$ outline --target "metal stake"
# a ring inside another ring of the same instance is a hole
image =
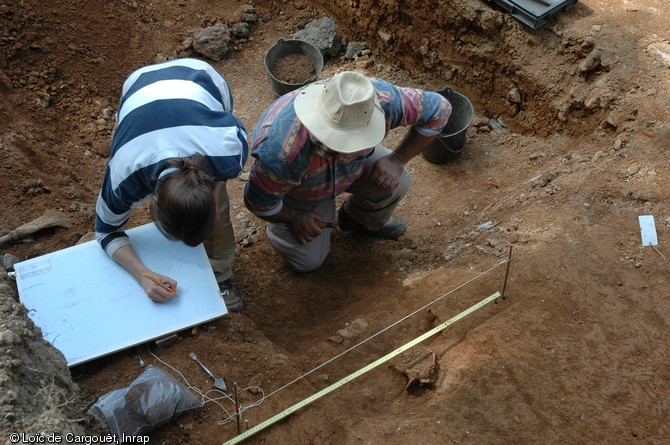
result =
[[[238,389],[237,382],[234,382],[234,391],[235,405],[236,415],[237,431],[238,435],[241,434],[241,427],[240,423],[241,421],[241,417],[240,408],[238,400]]]
[[[510,245],[508,259],[506,268],[506,272],[504,282],[503,288],[501,294],[501,299],[505,301],[505,292],[507,285],[508,278],[510,265],[511,262],[513,245]]]
[[[145,363],[142,358],[140,354],[139,348],[137,349],[136,350],[136,354],[139,360],[139,365],[143,368],[145,367]]]

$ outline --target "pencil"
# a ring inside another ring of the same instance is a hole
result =
[[[148,274],[143,274],[144,277],[165,288],[170,292],[175,294],[175,290],[174,290],[167,284],[161,283],[159,280],[152,276]]]
[[[316,221],[316,224],[321,228],[335,228],[335,224],[333,223],[321,221]]]

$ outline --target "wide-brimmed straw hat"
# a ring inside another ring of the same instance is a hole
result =
[[[314,137],[331,150],[343,153],[351,153],[373,147],[380,143],[384,138],[386,129],[385,116],[371,81],[360,73],[348,71],[339,74],[327,81],[310,84],[302,89],[295,99],[294,108],[298,118]]]

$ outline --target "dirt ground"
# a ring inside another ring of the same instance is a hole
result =
[[[302,276],[291,272],[267,243],[262,221],[247,212],[242,201],[244,177],[229,183],[238,247],[234,280],[245,294],[245,310],[184,332],[173,347],[157,350],[146,344],[139,349],[145,362],[173,372],[159,359],[180,371],[193,386],[207,392],[213,383],[187,354],[192,351],[231,385],[262,387],[266,399],[244,411],[242,428],[254,426],[372,362],[503,287],[509,249],[514,246],[505,298],[486,306],[409,351],[345,385],[250,438],[247,443],[269,444],[544,443],[670,443],[670,282],[668,272],[670,221],[670,151],[670,0],[584,0],[534,31],[484,0],[452,0],[443,2],[351,0],[257,2],[191,0],[140,2],[125,0],[102,2],[7,0],[0,3],[0,227],[1,235],[53,208],[66,212],[74,226],[41,231],[29,242],[4,245],[1,249],[23,260],[71,246],[92,230],[95,202],[105,167],[121,85],[132,69],[179,55],[185,41],[199,29],[220,22],[233,25],[251,8],[258,17],[248,39],[233,40],[226,60],[213,63],[231,83],[238,115],[250,132],[263,111],[274,99],[263,64],[264,53],[280,38],[291,38],[301,22],[332,16],[344,41],[367,42],[372,52],[357,59],[327,58],[321,77],[352,69],[403,85],[435,90],[448,86],[468,97],[476,109],[463,156],[449,164],[432,164],[420,156],[408,164],[415,182],[396,213],[406,220],[409,231],[397,241],[366,240],[335,233],[331,255],[319,270]],[[142,373],[135,351],[123,351],[71,369],[36,333],[18,301],[15,283],[3,276],[0,340],[0,443],[12,433],[100,432],[85,416],[85,407],[105,393],[125,386]],[[217,444],[236,436],[235,421],[219,424],[235,411],[231,400],[222,399],[185,414],[150,434],[152,444]],[[656,249],[641,244],[638,215],[654,215],[659,242]],[[261,393],[244,390],[239,397],[244,407],[261,399]],[[147,211],[137,211],[131,224],[149,223]],[[403,132],[394,132],[385,142],[392,148]]]

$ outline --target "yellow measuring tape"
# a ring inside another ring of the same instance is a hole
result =
[[[495,293],[441,324],[395,350],[353,373],[307,398],[286,409],[285,410],[226,442],[222,445],[231,445],[239,443],[304,407],[319,399],[329,393],[373,369],[441,331],[452,324],[494,300],[500,297],[500,291]]]

